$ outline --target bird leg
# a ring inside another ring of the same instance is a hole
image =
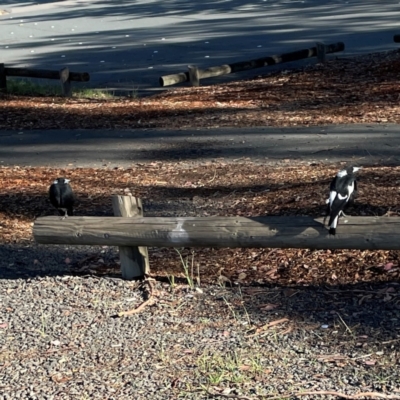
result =
[[[325,227],[326,220],[329,215],[330,215],[330,211],[329,198],[326,202],[326,204],[328,204],[323,222],[323,223]]]
[[[66,210],[65,213],[65,215],[60,219],[63,220],[67,218],[68,218],[68,214]]]
[[[67,218],[68,217],[68,213],[66,209],[61,209],[59,210],[64,211],[64,215],[60,217],[60,220],[63,220]]]

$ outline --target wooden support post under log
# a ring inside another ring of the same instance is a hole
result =
[[[198,70],[199,75],[199,79],[204,79],[253,69],[275,65],[281,63],[291,62],[303,59],[317,56],[317,47],[315,46],[310,48],[282,54],[252,60],[248,61],[222,65]],[[162,76],[159,79],[160,86],[164,87],[188,81],[190,81],[189,72],[184,72],[175,74]],[[343,42],[338,42],[329,45],[325,45],[325,54],[335,53],[344,50],[345,46]]]
[[[326,45],[322,42],[316,42],[317,53],[317,57],[318,63],[325,63],[326,61]]]
[[[119,246],[119,250],[122,276],[125,279],[131,279],[141,277],[150,272],[147,247],[127,246]],[[126,217],[134,219],[143,216],[143,209],[141,200],[132,196],[124,196],[114,195],[112,199],[113,212],[116,217]]]
[[[6,93],[7,91],[7,82],[6,78],[5,67],[3,63],[1,63],[0,66],[0,93]]]
[[[110,217],[70,217],[60,222],[59,217],[39,217],[34,223],[33,234],[37,243],[48,244],[95,245],[174,247],[214,247],[295,248],[330,249],[400,250],[400,217],[347,217],[341,219],[335,236],[329,235],[328,230],[323,224],[323,219],[303,216],[231,217],[154,217],[132,218]]]
[[[61,83],[62,91],[62,95],[66,97],[70,97],[72,96],[72,92],[69,69],[67,67],[60,70],[59,73]]]
[[[189,79],[191,86],[196,87],[198,87],[200,84],[199,72],[198,67],[193,65],[189,65],[188,68]]]

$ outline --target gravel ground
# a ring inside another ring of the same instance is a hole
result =
[[[298,392],[335,390],[344,393],[376,392],[400,395],[398,372],[400,361],[400,304],[398,283],[318,287],[241,286],[208,285],[192,288],[184,282],[153,282],[152,302],[139,313],[119,318],[117,313],[138,307],[146,298],[145,283],[122,281],[119,277],[71,274],[71,267],[88,249],[67,249],[57,246],[38,249],[31,245],[18,246],[3,246],[0,286],[0,391],[3,399],[198,399],[226,397],[252,399],[286,396],[295,399]],[[34,262],[39,250],[43,255],[42,261]],[[303,399],[313,399],[317,395],[302,395]],[[64,263],[67,256],[71,263]],[[104,249],[104,253],[115,254]]]

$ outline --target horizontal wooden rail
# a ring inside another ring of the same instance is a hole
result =
[[[58,71],[52,70],[31,69],[23,68],[7,67],[2,63],[0,63],[0,93],[7,93],[7,76],[32,78],[55,79],[60,80],[62,93],[65,97],[72,97],[71,81],[82,82],[86,82],[90,80],[90,75],[87,73],[70,72],[68,66]]]
[[[60,80],[60,71],[56,70],[27,69],[23,68],[5,67],[4,70],[6,76],[22,77],[37,78],[49,79],[53,79]],[[69,80],[79,82],[86,82],[90,80],[90,77],[89,73],[69,72]]]
[[[159,217],[126,218],[120,217],[70,217],[60,221],[60,217],[41,217],[34,222],[33,233],[36,242],[46,244],[101,245],[126,246],[185,247],[247,247],[337,249],[371,249],[394,250],[400,249],[400,218],[392,217],[353,217],[341,218],[336,236],[330,236],[321,218],[285,216],[273,216],[269,217],[189,217],[185,218]]]
[[[216,66],[205,69],[198,69],[198,79],[202,79],[224,75],[257,68],[265,67],[282,63],[291,62],[303,59],[317,56],[317,46],[315,46],[310,48],[282,54],[241,62]],[[190,75],[188,71],[175,74],[162,76],[159,79],[160,86],[164,87],[188,81],[190,80]],[[345,46],[343,42],[339,42],[327,45],[324,48],[326,54],[338,52],[344,50]]]

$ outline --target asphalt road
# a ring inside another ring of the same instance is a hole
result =
[[[181,161],[192,163],[222,159],[228,162],[236,162],[248,159],[255,162],[274,164],[282,162],[330,162],[345,161],[357,165],[371,165],[377,163],[384,165],[400,165],[400,127],[396,125],[344,125],[340,126],[319,127],[292,129],[265,128],[184,130],[176,131],[150,129],[144,130],[126,130],[122,131],[94,130],[0,131],[0,165],[71,167],[124,167],[139,163],[148,163],[156,161]]]
[[[90,86],[114,89],[119,88],[146,93],[159,89],[158,78],[162,75],[186,71],[188,64],[195,64],[202,68],[274,55],[314,46],[316,41],[331,43],[342,41],[347,45],[345,51],[335,55],[341,56],[399,48],[393,41],[393,35],[399,33],[400,7],[398,0],[328,0],[257,0],[250,2],[243,0],[208,0],[202,1],[172,0],[126,0],[117,2],[110,0],[69,0],[61,1],[41,0],[20,2],[11,0],[1,0],[0,5],[0,38],[1,62],[9,66],[19,66],[47,69],[59,69],[68,65],[72,71],[91,73]],[[263,68],[238,74],[202,81],[206,84],[263,74],[271,69]],[[294,64],[282,64],[280,68],[289,69]]]

